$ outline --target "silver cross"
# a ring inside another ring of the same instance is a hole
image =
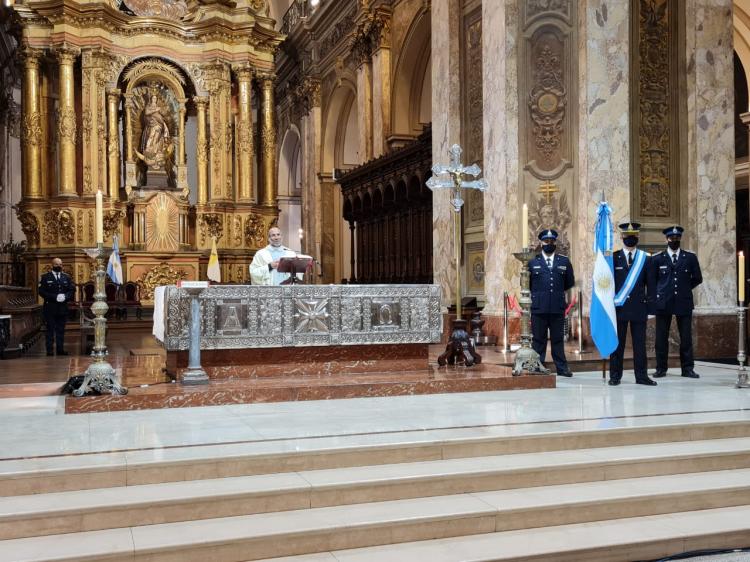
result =
[[[450,165],[436,164],[432,167],[433,175],[427,180],[426,185],[430,190],[445,189],[452,189],[451,204],[455,212],[459,213],[464,202],[461,196],[461,189],[477,189],[483,193],[488,187],[488,183],[484,178],[468,180],[464,180],[462,176],[469,176],[475,179],[482,171],[476,163],[465,167],[461,162],[462,149],[458,144],[454,144],[449,150],[450,158]],[[447,175],[449,177],[438,177]]]

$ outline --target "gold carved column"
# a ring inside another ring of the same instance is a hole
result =
[[[59,183],[59,196],[77,196],[76,173],[76,126],[74,78],[73,67],[80,50],[63,45],[56,50],[59,64],[59,98],[58,121],[59,153],[60,178]]]
[[[261,172],[263,180],[263,195],[262,202],[263,206],[275,207],[277,195],[276,160],[276,140],[274,94],[274,76],[269,74],[260,75],[262,97],[261,104]]]
[[[208,98],[195,96],[193,100],[196,105],[197,111],[197,147],[196,151],[197,169],[197,205],[205,205],[208,201],[208,145],[206,131],[206,117],[208,102]]]
[[[107,175],[108,193],[111,199],[115,202],[119,198],[120,164],[119,132],[118,123],[118,107],[121,93],[119,89],[107,89],[106,93],[107,97],[108,142],[108,171]]]
[[[41,182],[41,155],[40,90],[39,59],[41,55],[41,51],[27,47],[22,50],[24,65],[23,116],[22,127],[23,168],[23,198],[38,199],[43,198]]]
[[[253,148],[251,95],[252,89],[252,71],[248,66],[237,69],[239,114],[236,141],[236,145],[238,153],[238,182],[237,201],[245,203],[250,202],[252,198]]]

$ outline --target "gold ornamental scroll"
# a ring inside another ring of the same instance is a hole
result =
[[[59,100],[58,121],[59,155],[60,176],[59,185],[59,196],[77,196],[76,173],[76,128],[74,66],[75,61],[81,51],[64,44],[56,50],[59,66]]]
[[[197,201],[198,205],[205,205],[208,201],[208,148],[206,126],[206,116],[208,104],[208,98],[195,96],[193,99],[197,109],[197,144],[196,149],[197,171],[197,180],[198,186]]]
[[[119,131],[118,126],[118,108],[121,90],[117,89],[107,89],[106,93],[107,97],[108,139],[108,172],[107,176],[108,184],[108,194],[113,201],[117,201],[119,197],[120,165]]]
[[[276,160],[276,141],[274,95],[274,76],[270,74],[264,74],[259,76],[261,83],[262,98],[261,125],[261,173],[263,180],[263,194],[262,205],[275,208],[277,195]]]
[[[237,200],[241,202],[250,202],[252,198],[253,148],[251,94],[252,70],[248,67],[243,67],[237,70],[239,115],[236,142],[239,164],[239,176]]]
[[[23,197],[29,199],[43,199],[41,180],[41,144],[39,65],[39,59],[42,53],[38,50],[26,47],[22,51],[24,74],[23,116],[22,120],[23,158]]]

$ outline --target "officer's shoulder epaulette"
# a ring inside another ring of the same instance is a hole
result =
[[[562,254],[558,254],[558,256],[564,258],[569,259],[567,255]]]
[[[686,250],[681,250],[687,254],[694,254],[694,252]]]
[[[658,256],[666,254],[664,250],[661,251],[659,251],[654,254],[653,253],[653,257],[657,257]]]

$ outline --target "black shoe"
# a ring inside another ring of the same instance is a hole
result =
[[[46,354],[48,356],[54,356],[54,352],[50,351],[47,351]]]
[[[621,381],[618,379],[611,379],[608,381],[608,385],[612,386],[616,386],[620,385]]]
[[[69,354],[69,353],[63,350],[63,351],[56,352],[58,356],[68,356]]]
[[[696,379],[701,377],[691,369],[690,371],[686,371],[682,373],[682,377]]]
[[[565,370],[567,371],[559,371],[557,372],[557,376],[560,376],[569,378],[573,376],[572,372],[569,370]]]
[[[666,370],[662,371],[662,370],[656,370],[656,371],[652,376],[652,377],[657,378],[661,378],[666,377],[667,373]]]
[[[638,379],[636,380],[636,384],[650,386],[657,386],[657,382],[647,377],[644,379]]]

